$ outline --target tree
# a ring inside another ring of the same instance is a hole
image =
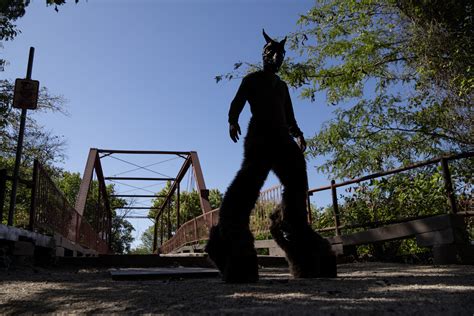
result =
[[[16,24],[14,24],[16,20],[24,16],[26,12],[26,8],[30,5],[30,0],[7,0],[0,2],[0,41],[7,41],[12,40],[21,33]],[[67,2],[64,0],[45,0],[47,6],[54,5],[56,11],[58,11],[58,6],[65,4]],[[6,62],[4,59],[0,59],[0,71],[3,71]],[[75,4],[79,2],[79,0],[75,0]],[[0,48],[2,48],[1,43]]]
[[[153,240],[154,226],[149,226],[143,233],[141,237],[141,244],[137,247],[133,249],[132,249],[130,253],[135,254],[151,254],[153,251]]]
[[[290,35],[290,48],[298,55],[294,58],[287,58],[280,75],[292,86],[300,90],[302,97],[321,102],[325,93],[327,103],[335,106],[334,117],[309,142],[311,156],[325,156],[328,160],[317,168],[340,178],[358,176],[365,173],[379,171],[444,153],[473,149],[473,104],[472,100],[474,83],[472,75],[473,45],[472,5],[470,1],[379,0],[329,0],[319,2],[298,20],[299,30]],[[230,79],[236,77],[242,63],[236,63],[234,71],[224,76]],[[248,64],[247,70],[253,70],[256,65]]]
[[[112,236],[111,241],[110,248],[114,253],[119,254],[124,254],[130,252],[131,244],[134,239],[131,233],[135,230],[130,222],[118,216],[114,212],[114,216],[112,218]]]

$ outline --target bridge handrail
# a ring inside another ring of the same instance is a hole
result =
[[[106,240],[103,240],[87,221],[77,211],[69,202],[62,192],[50,177],[46,169],[36,160],[34,164],[32,186],[32,196],[31,201],[29,230],[36,230],[51,233],[57,233],[69,240],[91,249],[97,250],[101,253],[108,253],[108,246]]]
[[[308,194],[310,197],[313,193],[331,189],[332,193],[333,212],[334,224],[333,230],[335,230],[336,236],[341,234],[341,229],[343,226],[340,222],[340,217],[338,205],[337,191],[336,188],[362,182],[389,175],[395,174],[414,169],[438,163],[441,163],[446,193],[450,208],[450,212],[454,214],[458,213],[455,195],[452,184],[451,174],[449,168],[448,162],[451,160],[455,160],[473,157],[474,156],[474,152],[466,152],[450,155],[446,155],[421,162],[398,168],[387,171],[380,172],[338,183],[333,180],[331,181],[331,185],[308,190]],[[348,225],[344,228],[352,227]]]
[[[194,243],[207,239],[210,227],[217,224],[219,216],[218,208],[200,215],[188,221],[181,225],[171,239],[168,240],[161,245],[160,250],[163,253],[167,253],[172,251],[187,244]],[[260,203],[278,199],[281,195],[281,185],[277,185],[261,192],[257,204]]]
[[[405,171],[410,170],[429,165],[441,162],[443,160],[449,161],[450,160],[455,160],[465,158],[469,158],[474,156],[474,152],[465,152],[461,153],[448,156],[444,156],[413,164],[404,167],[392,169],[387,171],[379,172],[364,176],[358,178],[345,181],[331,185],[324,186],[308,190],[308,193],[312,193],[321,191],[328,190],[334,187],[336,188],[369,180],[388,175],[399,173]]]
[[[449,170],[448,161],[473,157],[474,152],[465,152],[457,154],[448,155],[413,164],[407,166],[373,174],[337,183],[333,179],[330,185],[308,190],[308,195],[312,195],[313,193],[331,189],[332,190],[334,217],[335,226],[325,228],[318,231],[335,231],[336,235],[340,235],[340,229],[345,229],[363,227],[370,227],[376,225],[383,225],[396,222],[402,222],[408,219],[398,220],[394,220],[382,222],[351,225],[341,225],[338,212],[336,188],[402,172],[418,168],[437,163],[441,163],[445,184],[445,188],[452,213],[457,213],[456,202],[451,180],[451,175]],[[216,224],[218,219],[218,208],[210,212],[199,216],[185,223],[177,230],[175,235],[160,246],[161,252],[167,253],[172,251],[187,244],[199,242],[207,239],[208,229],[204,230],[202,229]],[[281,190],[281,186],[275,186],[261,193],[261,197],[265,195],[265,192],[270,192],[277,189]],[[460,215],[469,216],[473,216],[472,212],[465,212]],[[193,233],[193,238],[187,238],[190,231]],[[266,202],[276,200],[272,198],[262,200]],[[198,222],[202,222],[206,225],[198,225]],[[279,191],[280,196],[282,191]]]

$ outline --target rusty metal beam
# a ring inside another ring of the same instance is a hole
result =
[[[121,218],[128,219],[126,218],[131,219],[148,219],[154,222],[154,218],[146,216],[125,216]]]
[[[101,185],[99,185],[99,190],[102,190],[102,193],[107,214],[106,213],[107,219],[107,226],[108,224],[107,230],[108,236],[107,240],[108,242],[108,246],[110,249],[110,245],[112,230],[112,213],[109,201],[107,190],[105,183],[102,166],[101,163],[100,158],[98,152],[96,155],[95,165],[94,165],[97,177],[98,180]],[[99,196],[100,198],[100,193]],[[100,215],[102,214],[97,214]]]
[[[75,208],[81,217],[83,216],[87,198],[88,193],[90,185],[92,181],[94,168],[98,153],[98,150],[95,148],[91,148],[89,154],[83,176],[78,194],[76,200]]]
[[[137,195],[129,194],[131,195],[123,194],[116,194],[114,195],[110,195],[110,197],[115,197],[119,198],[128,197],[147,198],[164,198],[168,195]]]
[[[139,150],[123,150],[103,149],[98,149],[99,154],[100,153],[119,154],[160,154],[179,155],[177,156],[184,155],[189,155],[190,153],[191,152],[175,151],[159,151]]]
[[[346,181],[341,182],[334,185],[336,188],[339,187],[357,183],[388,175],[394,174],[413,169],[425,166],[432,164],[439,163],[441,159],[452,160],[463,158],[468,158],[474,156],[474,152],[467,152],[454,155],[436,158],[422,162],[413,164],[408,166],[394,169],[388,171],[380,172],[358,178]],[[312,193],[332,189],[333,186],[329,185],[313,189],[311,189],[307,192]]]
[[[198,152],[192,151],[190,155],[192,163],[197,186],[198,186],[201,207],[203,211],[203,213],[207,213],[211,211],[212,210],[209,201],[209,192],[206,188],[202,171],[197,153]]]
[[[192,164],[191,157],[188,157],[183,164],[177,176],[175,181],[173,183],[167,196],[155,218],[158,219],[161,215],[170,198],[172,197],[174,193],[177,188],[177,183],[181,181],[184,177],[188,169],[191,165]]]
[[[103,179],[108,180],[136,180],[143,181],[173,181],[176,179],[174,178],[157,178],[139,177],[106,177]]]
[[[124,209],[145,209],[149,210],[156,209],[161,209],[161,207],[118,207],[114,209],[117,209],[115,210]]]

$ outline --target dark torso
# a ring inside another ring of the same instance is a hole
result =
[[[275,128],[288,128],[285,111],[285,103],[288,97],[288,92],[285,83],[275,74],[267,72],[259,71],[248,76],[248,83],[247,98],[250,105],[252,115],[254,120],[259,124]]]

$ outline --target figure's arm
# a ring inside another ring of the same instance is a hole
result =
[[[231,103],[228,117],[229,127],[229,132],[231,139],[236,143],[239,138],[240,133],[241,135],[240,127],[238,123],[238,119],[240,114],[244,107],[247,100],[247,87],[246,78],[244,78],[238,90],[236,95]]]
[[[287,86],[285,84],[286,92],[285,113],[290,135],[296,138],[300,147],[303,152],[306,150],[306,142],[304,138],[303,133],[298,126],[295,118],[291,99]]]

